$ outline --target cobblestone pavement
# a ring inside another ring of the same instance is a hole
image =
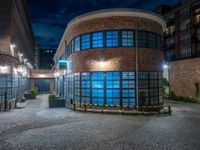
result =
[[[8,112],[0,112],[0,150],[28,150],[46,150],[61,150],[65,149],[74,150],[83,150],[81,149],[96,150],[100,149],[107,150],[131,149],[144,150],[168,150],[172,149],[187,150],[200,150],[200,104],[189,104],[172,102],[168,101],[167,104],[172,105],[172,116],[133,116],[89,113],[75,112],[66,108],[57,108],[49,109],[48,106],[47,95],[39,95],[36,100],[28,100],[25,108],[19,109],[14,109]]]

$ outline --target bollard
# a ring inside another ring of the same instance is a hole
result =
[[[104,105],[102,105],[101,109],[101,113],[103,113],[104,107]]]
[[[7,93],[6,91],[4,97],[5,95],[4,99],[5,97],[4,103],[5,101],[5,110],[4,111],[8,110],[7,109],[7,101],[8,103],[7,98]]]
[[[75,110],[76,105],[77,104],[73,103],[73,110]]]
[[[85,103],[84,105],[84,111],[86,112],[87,111],[87,107]]]
[[[171,115],[171,106],[168,106],[169,115]]]
[[[158,114],[160,115],[161,114],[160,107],[158,107]]]

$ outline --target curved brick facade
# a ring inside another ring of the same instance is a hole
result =
[[[54,58],[58,67],[62,66],[66,71],[66,74],[59,74],[56,80],[56,92],[61,96],[66,97],[66,104],[69,105],[72,100],[77,103],[84,104],[119,105],[117,106],[128,105],[159,105],[162,91],[162,75],[163,53],[161,49],[161,39],[164,25],[164,20],[160,17],[153,13],[136,10],[120,10],[123,15],[121,17],[119,11],[107,10],[83,15],[72,20],[67,27],[55,56]],[[137,101],[136,88],[136,51],[138,49],[138,99]],[[63,67],[63,62],[67,62],[66,67]]]
[[[94,50],[95,49],[84,51],[78,52],[71,55],[69,59],[68,59],[71,63],[69,71],[74,73],[74,72],[97,71],[112,71],[116,70],[123,71],[135,71],[135,48],[131,48],[125,47],[127,48],[105,48]],[[149,19],[140,18],[132,17],[109,17],[103,18],[95,19],[80,23],[75,25],[68,29],[68,33],[66,34],[65,41],[68,43],[74,38],[85,33],[89,33],[92,32],[105,30],[122,29],[136,29],[146,31],[150,31],[162,35],[162,26],[158,23]],[[147,48],[139,48],[139,70],[144,71],[142,70],[149,71],[162,71],[163,55],[162,51],[155,50]],[[103,60],[108,63],[105,68],[98,67],[98,62]]]
[[[78,52],[71,55],[68,60],[70,65],[69,66],[69,72],[72,73],[80,72],[95,71],[117,71],[115,70],[122,71],[135,71],[135,65],[136,67],[135,60],[135,48],[106,48],[99,50],[100,49],[93,50],[95,49]],[[139,71],[162,71],[163,53],[162,51],[145,48],[139,48]],[[105,67],[101,67],[101,64],[102,60],[105,64]]]

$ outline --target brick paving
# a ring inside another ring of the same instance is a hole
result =
[[[200,104],[191,104],[179,103],[168,101],[167,104],[171,104],[173,112],[171,116],[135,116],[103,114],[77,112],[64,108],[57,108],[49,109],[48,106],[47,95],[39,95],[36,100],[27,100],[25,108],[15,109],[8,112],[0,112],[0,150],[14,150],[12,149],[21,150],[38,150],[62,150],[66,149],[73,150],[87,149],[89,150],[110,149],[112,150],[131,149],[144,150],[142,149],[167,150],[173,149],[188,150],[200,150]]]

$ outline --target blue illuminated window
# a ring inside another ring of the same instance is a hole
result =
[[[102,48],[103,46],[103,32],[96,32],[92,34],[92,47],[95,48]]]
[[[118,31],[107,31],[106,34],[106,46],[109,47],[117,47],[119,44],[119,36]]]
[[[113,105],[119,105],[120,103],[120,89],[119,91],[120,87],[120,73],[118,72],[106,72],[106,104]]]
[[[80,37],[76,37],[74,43],[75,41],[74,50],[75,48],[75,52],[80,51]]]
[[[83,50],[91,48],[90,47],[90,34],[84,34],[86,35],[82,35],[81,38],[81,49]]]
[[[81,83],[81,102],[87,104],[91,103],[90,102],[90,73],[88,72],[83,72],[85,73],[81,73],[81,80],[82,78]]]
[[[95,104],[104,104],[104,72],[92,72],[92,103]]]
[[[79,103],[80,101],[79,102],[80,98],[80,74],[79,73],[75,73],[74,76],[74,90],[75,102]],[[67,92],[66,90],[65,92]]]
[[[134,38],[135,34],[134,36],[134,31],[122,31],[122,46],[126,47],[130,47],[135,46],[135,42]]]

